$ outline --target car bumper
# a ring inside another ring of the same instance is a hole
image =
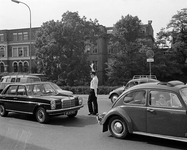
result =
[[[81,106],[77,106],[69,108],[61,109],[47,110],[45,111],[49,114],[47,115],[66,115],[71,114],[76,111],[83,107],[85,105],[79,105]]]

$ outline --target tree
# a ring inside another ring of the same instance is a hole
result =
[[[68,11],[62,15],[61,21],[50,21],[43,23],[38,33],[37,32],[36,42],[35,46],[37,51],[36,56],[36,61],[37,67],[39,72],[45,72],[50,79],[57,80],[61,80],[69,85],[84,84],[88,82],[90,69],[88,59],[88,55],[85,51],[85,41],[89,39],[91,41],[96,43],[97,38],[102,35],[101,26],[99,25],[97,20],[92,21],[92,20],[87,21],[85,17],[81,18],[78,14],[78,12],[70,12]]]
[[[160,66],[160,74],[170,79],[175,79],[184,80],[182,81],[186,82],[187,68],[186,62],[187,56],[187,9],[181,9],[183,10],[177,12],[177,14],[173,16],[171,20],[168,24],[166,28],[162,28],[160,32],[157,35],[157,41],[156,43],[159,49],[167,49],[167,50],[166,54],[169,53],[170,55],[165,55],[165,66],[164,68]],[[158,64],[157,69],[159,66]]]
[[[147,74],[149,70],[147,65],[145,53],[140,52],[143,46],[146,47],[143,43],[145,43],[146,39],[143,35],[141,31],[141,20],[136,16],[134,17],[130,15],[125,16],[127,17],[122,17],[114,26],[114,34],[110,37],[109,42],[111,49],[113,49],[114,53],[109,61],[107,70],[107,75],[110,83],[113,84],[123,84],[120,82],[125,82],[132,78],[134,76],[132,75],[141,74]]]

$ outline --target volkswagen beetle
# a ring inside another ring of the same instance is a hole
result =
[[[116,138],[126,138],[130,134],[137,134],[150,136],[183,141],[187,142],[187,85],[180,81],[171,81],[166,83],[160,82],[141,84],[130,88],[122,93],[118,99],[114,103],[109,111],[98,115],[97,118],[98,122],[103,126],[103,132],[109,131]]]

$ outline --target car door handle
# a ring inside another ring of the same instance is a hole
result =
[[[152,113],[156,112],[152,109],[149,108],[146,110]]]

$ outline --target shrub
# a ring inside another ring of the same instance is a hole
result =
[[[64,90],[72,91],[74,94],[89,94],[90,89],[89,86],[71,86],[73,87],[69,86],[59,86]],[[103,95],[102,94],[106,95],[108,94],[113,90],[119,87],[117,86],[111,86],[113,87],[109,86],[99,86],[98,89],[98,94],[99,94]]]

